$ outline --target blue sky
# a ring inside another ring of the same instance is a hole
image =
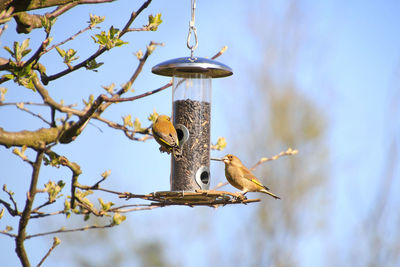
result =
[[[399,143],[399,107],[395,104],[393,110],[388,110],[399,90],[400,37],[398,30],[400,23],[400,3],[396,1],[320,1],[301,1],[307,22],[310,50],[304,49],[299,66],[295,68],[297,81],[302,91],[328,113],[330,118],[328,143],[331,154],[331,196],[334,200],[329,233],[333,241],[339,244],[347,240],[379,195],[377,189],[387,161],[387,151],[393,139]],[[148,14],[162,13],[163,23],[157,32],[127,34],[123,39],[130,44],[106,53],[99,59],[105,63],[98,73],[80,70],[66,77],[53,82],[47,87],[56,100],[81,104],[81,97],[104,92],[99,85],[124,84],[138,64],[133,52],[146,47],[150,40],[166,43],[164,47],[158,47],[148,61],[134,86],[136,94],[157,88],[168,82],[168,78],[151,74],[151,67],[167,59],[189,55],[186,43],[190,13],[190,1],[173,0],[169,1],[154,1],[135,23],[135,28],[146,24]],[[233,68],[234,76],[213,81],[213,114],[212,141],[222,135],[228,138],[227,153],[235,149],[230,142],[234,137],[230,132],[229,124],[224,121],[225,111],[231,101],[226,101],[226,96],[232,92],[244,97],[245,101],[251,101],[251,93],[245,94],[252,82],[249,64],[260,62],[259,49],[268,49],[260,46],[257,35],[249,29],[248,12],[263,14],[263,9],[256,10],[263,1],[197,1],[196,24],[198,31],[199,47],[194,54],[201,56],[211,56],[226,44],[229,49],[219,60]],[[143,193],[169,189],[169,161],[166,155],[158,154],[158,145],[152,141],[141,143],[129,141],[120,133],[95,122],[104,132],[90,125],[74,144],[66,146],[60,146],[57,151],[80,163],[83,170],[82,182],[88,184],[95,182],[104,170],[111,169],[112,173],[108,186],[117,190]],[[54,29],[56,42],[85,27],[89,13],[108,17],[101,29],[106,29],[112,24],[121,27],[140,1],[124,1],[100,6],[95,5],[79,7],[59,19]],[[122,115],[131,114],[147,124],[146,118],[154,108],[160,113],[171,113],[171,91],[167,90],[133,103],[125,103],[111,108],[105,113],[106,117],[119,121]],[[110,230],[123,237],[125,227],[143,226],[143,232],[134,231],[136,236],[143,236],[157,224],[152,221],[174,214],[170,225],[182,223],[181,219],[196,212],[188,209],[176,208],[127,215],[129,225]],[[3,172],[0,184],[7,183],[9,188],[16,192],[17,199],[22,200],[27,189],[16,186],[14,180],[23,185],[29,176],[30,168],[1,146],[0,155]],[[0,112],[0,126],[7,130],[36,129],[39,122],[11,107],[1,107]],[[227,218],[236,218],[236,213],[251,214],[242,207],[233,206],[215,210],[199,209],[216,222],[213,227],[223,229]],[[10,88],[5,100],[12,102],[39,98],[29,90],[8,83],[1,85]],[[8,266],[18,266],[17,258],[8,256],[14,251],[12,239],[0,236],[0,254]],[[208,255],[206,241],[199,237],[186,252],[187,266],[197,266],[189,255]],[[82,59],[97,48],[89,39],[94,32],[85,34],[73,45]],[[322,240],[316,240],[314,245],[303,250],[301,266],[320,266],[324,261],[313,256],[313,252]],[[28,241],[33,264],[44,254],[50,241]],[[11,40],[23,40],[27,36],[15,34],[13,21],[1,38],[1,46],[12,45]],[[52,74],[65,68],[56,52],[44,58],[51,67],[48,72]],[[69,171],[44,168],[42,182],[58,177],[69,179]],[[393,211],[400,208],[394,198],[399,195],[399,169],[397,165],[394,184],[390,195]],[[234,241],[233,236],[216,231],[221,235],[219,245],[223,246]],[[169,244],[174,244],[186,235],[173,228],[173,241],[163,241]],[[277,17],[286,2],[271,1]],[[16,221],[7,217],[0,221],[1,228]],[[216,168],[214,184],[222,180],[222,171]],[[162,239],[164,229],[154,229],[153,237]],[[313,63],[319,60],[323,63],[317,74],[312,67]],[[31,45],[44,36],[39,30],[31,40]],[[0,56],[7,57],[7,51],[1,50]],[[56,251],[51,262],[61,255]],[[35,222],[29,230],[38,229]],[[73,19],[75,24],[62,24]],[[313,50],[318,43],[323,49]],[[172,258],[179,256],[179,252],[173,252]],[[197,233],[188,233],[194,240]],[[280,151],[266,152],[266,156]],[[224,151],[214,155],[224,155]],[[266,16],[264,23],[269,23]]]

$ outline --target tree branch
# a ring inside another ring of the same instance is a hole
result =
[[[42,128],[35,131],[28,131],[26,130],[18,132],[10,132],[6,131],[2,128],[0,128],[0,144],[8,148],[14,146],[20,147],[25,146],[29,147],[35,150],[39,150],[43,145],[48,145],[58,141],[64,130],[65,130],[63,126],[59,126],[54,128]]]
[[[121,102],[134,101],[141,98],[146,97],[153,94],[157,93],[172,86],[172,80],[165,85],[159,88],[136,96],[124,98],[120,98],[114,97],[114,96],[110,98],[108,97],[104,97],[104,101],[107,102],[116,103]],[[210,58],[215,59],[222,55],[227,49],[227,48],[225,45],[220,51]],[[134,74],[131,79],[135,76]],[[122,90],[121,88],[120,92]],[[147,55],[147,50],[146,53]],[[135,73],[136,74],[137,70]]]
[[[37,266],[38,267],[40,267],[46,259],[54,249],[56,246],[60,244],[60,240],[56,237],[53,238],[53,242],[52,246],[46,254],[42,259]]]
[[[102,54],[107,51],[107,47],[100,47],[96,52],[86,59],[76,65],[66,69],[65,70],[53,75],[49,76],[43,76],[42,78],[42,82],[46,85],[51,81],[57,79],[74,71],[86,66],[88,62],[95,59]],[[137,11],[132,13],[130,18],[124,27],[124,28],[120,33],[118,38],[122,37],[127,31],[128,30],[130,26],[139,14],[150,4],[152,0],[147,0]],[[95,0],[92,0],[93,4]],[[90,0],[85,0],[88,1]]]
[[[27,195],[25,207],[20,218],[19,223],[18,233],[16,239],[16,252],[23,266],[30,266],[29,260],[26,253],[24,246],[24,242],[26,239],[26,228],[28,224],[30,217],[31,212],[34,199],[37,192],[37,184],[40,170],[43,158],[44,153],[43,149],[37,152],[37,156],[35,161],[33,165],[33,169],[30,187],[29,191]],[[42,149],[44,148],[42,144]]]

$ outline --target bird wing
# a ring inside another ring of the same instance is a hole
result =
[[[257,185],[268,190],[270,189],[268,188],[261,183],[254,175],[251,171],[246,168],[240,168],[242,169],[243,177],[244,177]]]
[[[159,140],[169,147],[177,147],[177,145],[173,136],[171,133],[167,134],[157,132],[153,132],[153,135],[157,135],[155,136],[158,137]]]

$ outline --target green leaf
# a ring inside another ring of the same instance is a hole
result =
[[[16,77],[14,75],[10,74],[6,74],[2,76],[2,78],[6,78],[10,80],[12,80]]]
[[[121,118],[123,118],[123,125],[126,127],[133,127],[133,124],[131,119],[132,119],[131,115],[130,114]]]
[[[62,58],[64,58],[66,53],[65,52],[62,48],[58,47],[56,47],[56,49],[59,54]]]
[[[155,31],[159,28],[158,27],[162,22],[161,17],[161,13],[159,13],[155,15],[157,16],[149,15],[148,22],[149,22],[147,26],[151,31]]]
[[[139,119],[137,118],[135,118],[134,125],[134,130],[137,131],[141,131],[145,129],[141,127],[141,123]]]
[[[23,51],[25,50],[29,47],[29,43],[30,39],[28,38],[29,39],[25,39],[22,43],[20,48],[22,52]]]
[[[112,225],[118,225],[122,223],[126,218],[127,217],[118,213],[115,213],[112,219]]]
[[[104,64],[103,62],[97,63],[95,59],[91,59],[93,60],[88,61],[85,66],[86,69],[95,71],[96,73],[97,71],[98,70],[95,70]]]
[[[30,53],[31,51],[31,49],[27,49],[23,51],[22,52],[22,57],[23,57]]]
[[[13,55],[14,57],[14,53],[8,46],[4,46],[4,49],[10,53],[12,57]]]
[[[148,120],[154,123],[157,118],[159,115],[156,111],[155,109],[154,109],[152,114],[149,115]]]
[[[103,22],[105,20],[105,16],[101,17],[98,17],[100,16],[90,14],[90,22],[89,20],[90,26],[91,28],[98,24]]]

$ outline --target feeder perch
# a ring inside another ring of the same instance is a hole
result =
[[[194,191],[199,189],[208,190],[210,183],[210,137],[211,115],[211,94],[212,88],[211,78],[218,78],[232,75],[232,70],[227,66],[219,62],[205,58],[182,57],[163,62],[153,67],[152,72],[159,75],[168,76],[173,78],[172,103],[173,108],[172,111],[173,123],[177,131],[179,141],[182,152],[182,157],[178,160],[171,156],[171,191]]]

